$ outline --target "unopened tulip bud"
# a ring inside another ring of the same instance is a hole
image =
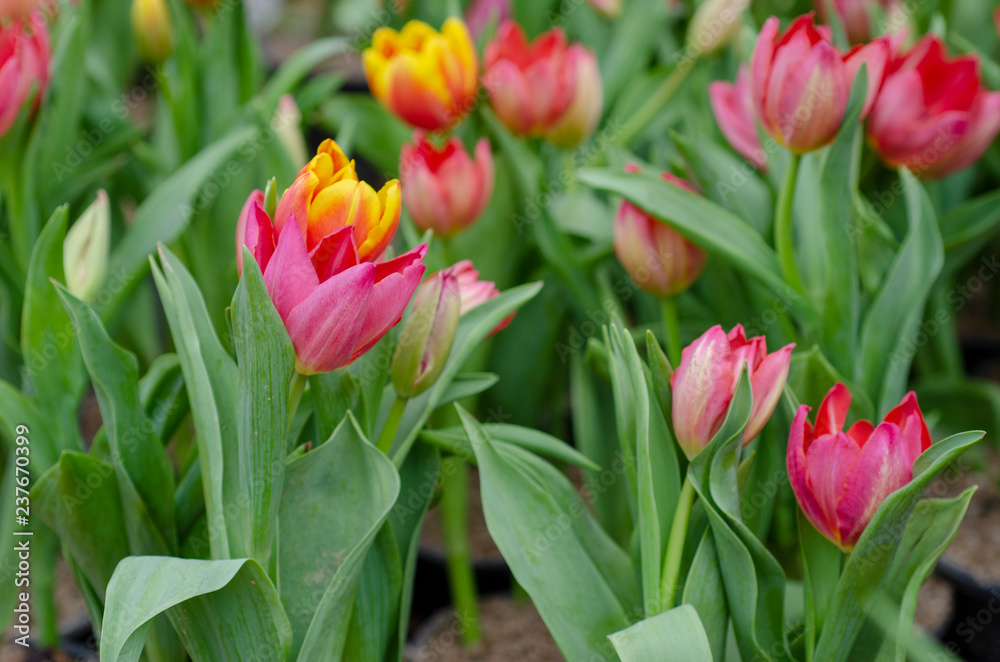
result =
[[[706,0],[696,11],[688,27],[687,40],[699,53],[708,54],[719,51],[731,42],[739,34],[742,24],[741,15],[744,8],[749,4],[749,0]]]
[[[272,124],[279,139],[291,158],[293,163],[297,165],[304,164],[308,158],[308,152],[301,128],[302,115],[293,97],[289,94],[285,94],[280,98]]]
[[[76,297],[84,301],[91,301],[95,297],[107,271],[110,237],[110,210],[107,194],[100,189],[95,200],[83,213],[67,233],[63,246],[63,259],[66,284],[70,292]]]
[[[461,310],[461,300],[458,281],[450,269],[445,269],[431,277],[419,288],[414,300],[414,309],[403,330],[393,357],[391,368],[391,377],[397,395],[401,398],[408,399],[419,395],[435,383],[448,360],[456,334]]]
[[[131,25],[133,34],[140,57],[145,61],[155,64],[161,63],[169,57],[172,52],[172,44],[173,34],[171,18],[165,0],[133,0],[131,11]]]

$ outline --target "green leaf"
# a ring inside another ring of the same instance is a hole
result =
[[[492,373],[463,373],[455,376],[442,396],[439,407],[447,405],[459,400],[479,394],[496,384],[499,380],[499,376]]]
[[[714,658],[705,632],[695,608],[690,605],[685,604],[639,622],[632,626],[609,636],[622,662],[649,662],[653,660],[668,659],[672,662],[712,662]]]
[[[482,499],[487,526],[517,581],[530,595],[563,654],[570,660],[588,659],[598,655],[614,658],[605,637],[628,626],[630,615],[639,602],[632,568],[627,555],[610,540],[593,519],[578,494],[566,478],[551,466],[519,448],[510,447],[510,454],[501,455],[484,428],[460,407],[455,405],[475,451],[480,471]]]
[[[317,429],[317,438],[327,440],[349,411],[357,411],[360,392],[357,382],[347,369],[340,369],[329,373],[313,375],[309,378],[310,388],[314,405],[314,410]]]
[[[37,514],[57,534],[100,599],[104,601],[108,584],[119,561],[129,555],[130,551],[114,467],[81,453],[64,452],[55,466],[38,479],[31,492],[31,501]]]
[[[247,559],[208,561],[168,557],[138,556],[124,559],[119,565],[108,587],[108,599],[102,628],[101,659],[108,662],[135,662],[140,659],[140,652],[152,619],[165,611],[194,662],[224,662],[254,659],[286,660],[290,649],[291,631],[275,590],[265,572],[254,561]]]
[[[932,205],[923,187],[909,171],[902,169],[900,173],[904,188],[909,230],[878,293],[864,316],[856,367],[857,378],[866,392],[876,400],[879,415],[884,414],[902,398],[906,380],[916,347],[915,342],[926,301],[943,263],[943,247]]]
[[[601,467],[562,440],[536,429],[510,424],[486,424],[485,427],[495,442],[517,446],[543,456],[562,462],[595,471],[600,471]],[[433,430],[427,429],[421,431],[420,438],[463,458],[473,459],[472,447],[464,428],[458,426]]]
[[[411,129],[393,116],[369,94],[348,94],[340,93],[329,100],[321,109],[320,123],[325,128],[337,133],[337,140],[347,152],[360,154],[382,173],[390,174],[397,173],[399,168],[398,155],[403,144],[412,139]]]
[[[366,557],[359,577],[344,656],[345,660],[385,660],[387,651],[397,635],[398,610],[403,578],[402,558],[390,525],[386,522],[380,529]]]
[[[285,488],[279,511],[278,575],[281,579],[281,598],[292,624],[294,658],[300,661],[335,662],[342,658],[347,637],[355,591],[366,555],[399,494],[399,477],[392,463],[364,439],[353,416],[349,415],[339,426],[329,441],[289,462],[285,473]]]
[[[272,302],[259,267],[247,247],[243,247],[243,274],[231,305],[233,341],[239,369],[237,419],[239,450],[237,465],[226,465],[225,470],[239,472],[241,514],[231,525],[231,536],[243,538],[251,556],[265,567],[269,564],[276,527],[286,454],[286,436],[289,425],[289,387],[295,368],[295,352],[283,322]]]
[[[816,319],[815,310],[798,294],[790,291],[783,278],[776,253],[747,222],[701,195],[684,190],[650,174],[642,173],[621,173],[606,169],[589,169],[578,172],[578,180],[595,188],[622,196],[674,228],[680,233],[707,251],[723,258],[742,271],[758,279],[774,293],[787,299],[791,309],[804,321],[810,322]]]
[[[725,596],[725,588],[714,541],[711,531],[706,530],[697,549],[685,582],[682,602],[693,607],[696,611],[710,648],[714,662],[720,662],[724,660],[729,619]]]
[[[313,41],[298,50],[285,60],[260,93],[259,98],[267,117],[272,116],[282,95],[289,92],[314,68],[325,61],[348,51],[352,46],[347,38],[325,38]]]
[[[410,400],[405,409],[396,435],[391,456],[397,467],[401,465],[407,453],[432,413],[437,409],[451,382],[472,353],[506,317],[532,299],[541,289],[542,283],[528,283],[508,290],[462,315],[450,356],[435,385],[419,396]]]
[[[116,313],[133,287],[139,282],[147,264],[147,258],[156,248],[158,243],[170,243],[183,233],[195,211],[194,205],[203,203],[195,197],[203,183],[219,170],[234,151],[254,134],[255,127],[242,125],[234,128],[225,136],[205,148],[155,189],[137,209],[135,217],[124,236],[109,257],[109,280],[105,285],[110,294],[102,304],[102,315],[106,320]]]
[[[177,547],[173,503],[174,483],[171,465],[160,440],[156,438],[141,403],[138,388],[137,362],[134,356],[112,342],[95,312],[57,283],[58,293],[75,326],[85,363],[91,376],[105,426],[122,500],[131,550],[135,553],[166,553]]]
[[[160,252],[163,272],[152,262],[152,272],[181,364],[192,412],[207,517],[212,559],[224,559],[248,551],[241,547],[230,550],[230,545],[244,542],[229,537],[225,507],[226,503],[237,503],[240,492],[239,475],[236,471],[223,471],[226,466],[236,467],[238,462],[238,447],[236,421],[238,372],[235,362],[222,347],[212,327],[204,301],[193,279],[184,267],[171,252],[161,245]]]
[[[68,213],[65,206],[56,210],[46,224],[33,249],[25,285],[25,296],[21,322],[21,350],[30,387],[37,401],[45,403],[52,415],[47,417],[45,429],[38,429],[33,441],[33,450],[37,452],[44,445],[46,455],[54,462],[61,450],[82,449],[76,418],[79,403],[87,378],[73,326],[53,287],[51,279],[64,283],[63,252]],[[50,467],[50,463],[41,466],[43,472]]]
[[[633,77],[644,70],[654,51],[658,39],[666,27],[667,5],[657,0],[638,0],[633,2],[624,3],[622,14],[614,23],[610,42],[600,57],[601,77],[605,98],[605,108],[610,108],[620,92]]]
[[[982,438],[983,432],[972,431],[954,435],[933,445],[918,457],[914,464],[914,476],[910,483],[889,495],[875,513],[848,559],[829,609],[830,618],[825,625],[815,651],[814,659],[835,662],[847,660],[864,622],[865,616],[886,576],[895,553],[903,537],[906,525],[919,499],[930,483],[943,469]]]

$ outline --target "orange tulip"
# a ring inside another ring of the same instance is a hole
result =
[[[285,223],[293,219],[300,226],[308,251],[313,252],[324,239],[344,227],[353,225],[359,260],[364,261],[376,261],[388,246],[397,228],[401,209],[401,195],[398,180],[390,180],[377,193],[368,183],[358,180],[353,161],[349,161],[336,143],[328,138],[320,146],[315,157],[300,171],[295,181],[281,197],[276,210],[274,222],[276,233],[280,233]]]
[[[399,33],[391,28],[381,27],[373,34],[372,46],[363,52],[363,63],[370,90],[376,99],[399,118],[415,127],[431,131],[447,130],[461,121],[473,108],[478,87],[478,60],[466,26],[458,18],[448,18],[439,33],[425,23],[415,20],[408,22]]]

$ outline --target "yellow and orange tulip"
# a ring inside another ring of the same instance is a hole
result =
[[[431,131],[447,130],[459,123],[473,109],[478,88],[479,69],[477,57],[466,25],[458,18],[448,18],[439,32],[425,23],[415,20],[408,22],[400,32],[383,26],[374,33],[371,47],[364,51],[363,63],[370,90],[378,101],[399,118],[415,127]]]

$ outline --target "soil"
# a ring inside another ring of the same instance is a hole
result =
[[[470,466],[469,473],[469,524],[470,552],[474,560],[498,561],[502,559],[502,555],[490,535],[483,516],[478,469]],[[444,555],[443,533],[439,507],[434,507],[428,513],[421,533],[420,544],[421,548]]]
[[[947,624],[953,610],[953,599],[951,587],[946,581],[936,576],[932,575],[920,589],[914,620],[915,624],[932,635],[938,634]]]
[[[563,662],[564,659],[531,601],[516,602],[507,597],[496,597],[480,601],[480,623],[483,639],[474,648],[464,649],[460,643],[461,625],[455,618],[453,612],[442,612],[430,622],[412,648],[407,650],[405,662]]]

